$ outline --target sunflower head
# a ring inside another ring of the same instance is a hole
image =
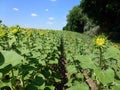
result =
[[[120,47],[116,44],[113,46],[116,48]]]
[[[16,34],[19,30],[20,29],[16,26],[11,26],[9,29],[11,33],[12,31],[12,34]]]
[[[18,32],[18,29],[15,29],[11,30],[12,33],[15,34]]]
[[[0,29],[0,38],[4,37],[6,33],[4,30]]]
[[[98,47],[103,47],[106,42],[106,37],[104,35],[100,35],[96,37],[95,40],[95,45]]]

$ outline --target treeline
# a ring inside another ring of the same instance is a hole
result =
[[[82,33],[88,31],[86,32],[90,34],[94,33],[98,34],[99,33],[104,33],[111,36],[117,36],[120,32],[120,1],[118,0],[81,0],[79,5],[78,6],[74,6],[73,9],[69,11],[69,15],[67,15],[67,22],[66,26],[63,27],[63,30],[68,30]]]

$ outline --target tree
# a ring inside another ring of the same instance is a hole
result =
[[[2,24],[2,20],[0,20],[0,26]]]
[[[80,6],[83,10],[83,13],[86,13],[90,19],[91,18],[96,24],[100,25],[101,31],[102,32],[108,33],[113,32],[115,31],[120,32],[120,1],[118,0],[82,0]]]
[[[84,26],[86,22],[86,18],[84,14],[82,13],[82,9],[78,6],[74,6],[72,10],[70,10],[69,15],[67,17],[67,23],[65,27],[63,27],[63,30],[75,31],[78,32],[83,33],[84,29]]]

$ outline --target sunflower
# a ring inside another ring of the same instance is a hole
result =
[[[0,29],[0,36],[1,38],[5,36],[6,32],[4,30]]]
[[[116,44],[113,46],[116,48],[118,48],[118,45]]]
[[[11,30],[12,33],[15,34],[18,32],[18,29],[15,29]]]
[[[106,40],[105,36],[101,35],[97,37],[96,36],[95,42],[96,46],[101,47],[105,44]]]

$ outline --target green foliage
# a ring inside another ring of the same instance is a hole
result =
[[[2,21],[1,19],[0,22],[0,26],[2,22]]]
[[[68,88],[68,90],[70,89],[71,90],[74,88],[76,88],[76,82],[77,82],[81,83],[79,85],[86,81],[87,81],[86,83],[88,84],[89,88],[93,89],[97,90],[97,89],[101,90],[109,90],[113,89],[114,90],[114,88],[118,88],[119,84],[119,79],[118,77],[120,76],[119,73],[120,71],[119,67],[120,57],[119,55],[120,51],[117,45],[114,46],[113,44],[109,43],[109,41],[105,41],[105,43],[104,47],[101,48],[102,51],[98,50],[100,49],[94,45],[94,41],[89,37],[85,36],[82,36],[82,37],[79,35],[80,38],[75,38],[77,35],[78,34],[71,36],[69,34],[65,36],[70,39],[63,38],[65,39],[65,40],[64,44],[66,52],[67,66],[66,65],[68,72],[68,78],[69,78],[67,83],[65,84],[71,88]],[[101,61],[102,65],[98,65],[100,64],[100,59],[101,57]],[[91,83],[94,83],[96,85],[93,85],[91,87]],[[98,88],[96,89],[95,86],[96,86]],[[101,43],[101,42],[102,41],[98,42]],[[90,81],[88,80],[92,80]],[[82,85],[81,87],[82,89]],[[116,74],[117,73],[119,74]],[[93,82],[92,81],[93,80]],[[83,89],[84,90],[84,88]]]
[[[66,90],[89,90],[89,87],[86,85],[88,84],[82,83],[83,84],[79,83],[78,84]]]
[[[96,69],[95,71],[96,77],[99,81],[100,82],[105,86],[110,83],[114,82],[114,71],[113,70],[109,68],[110,69],[104,70]]]
[[[84,26],[86,22],[86,16],[82,13],[82,9],[78,6],[74,6],[76,7],[73,7],[72,11],[71,9],[68,16],[67,17],[67,23],[65,27],[64,26],[63,30],[67,30],[72,31],[83,33],[84,31]]]
[[[70,31],[78,32],[81,33],[92,30],[96,25],[97,24],[94,24],[92,19],[89,19],[87,15],[84,13],[83,12],[83,11],[80,5],[76,6],[75,6],[71,9],[73,10],[70,10],[68,15],[67,16],[67,22],[66,26],[63,27],[63,30]]]
[[[1,66],[0,67],[1,68],[2,68],[10,64],[14,67],[15,66],[21,63],[21,60],[23,60],[23,58],[15,52],[13,51],[1,51],[2,54],[0,55],[4,55],[4,60],[5,60],[3,65]],[[17,61],[16,62],[16,60],[17,60]]]
[[[120,12],[119,7],[120,9],[120,4],[119,0],[81,0],[81,2],[78,6],[74,6],[67,16],[67,22],[66,26],[63,27],[63,30],[73,31],[82,33],[87,31],[87,35],[88,34],[93,36],[97,34],[106,33],[107,36],[108,34],[109,39],[111,39],[115,41],[118,41],[118,38],[120,34],[119,35],[120,29]]]
[[[11,27],[6,29],[6,35],[5,35],[1,38],[0,39],[0,51],[1,49],[0,56],[0,80],[0,89],[9,88],[12,90],[30,89],[36,90],[40,89],[41,90],[48,90],[46,89],[54,90],[54,83],[60,82],[59,73],[57,77],[57,72],[54,71],[52,66],[58,64],[58,60],[59,58],[60,52],[58,49],[58,48],[60,45],[58,38],[59,34],[57,34],[57,35],[51,32],[47,31],[41,31],[25,29],[22,29],[18,26],[13,26]],[[1,31],[4,32],[4,29]]]
[[[1,30],[5,30],[5,35],[1,37],[0,38],[0,89],[21,90],[53,90],[58,89],[57,85],[61,85],[62,82],[63,86],[63,88],[67,90],[87,90],[92,89],[97,90],[115,90],[119,89],[120,85],[120,53],[120,49],[118,45],[110,42],[106,40],[104,43],[104,46],[96,47],[94,40],[95,39],[88,36],[88,35],[76,33],[75,32],[63,31],[43,31],[31,29],[27,29],[21,28],[18,26],[14,26],[9,28],[7,27]],[[62,81],[63,76],[66,76],[67,79],[66,82]],[[97,44],[103,45],[101,40],[99,39],[97,42]],[[18,32],[12,33],[15,28]],[[64,66],[66,71],[62,70]],[[61,62],[64,58],[65,62]],[[60,62],[64,64],[61,66]],[[101,63],[102,61],[102,65],[98,65]],[[64,72],[61,73],[60,70]]]
[[[4,65],[5,59],[2,53],[0,51],[0,67],[3,63]]]
[[[120,14],[119,7],[120,9],[120,4],[119,0],[82,0],[80,6],[83,10],[83,12],[87,14],[87,16],[93,20],[96,24],[100,25],[101,29],[101,33],[102,31],[105,32],[112,32],[110,31],[115,32],[115,31],[119,32],[120,26],[120,20],[119,16],[120,18]]]

